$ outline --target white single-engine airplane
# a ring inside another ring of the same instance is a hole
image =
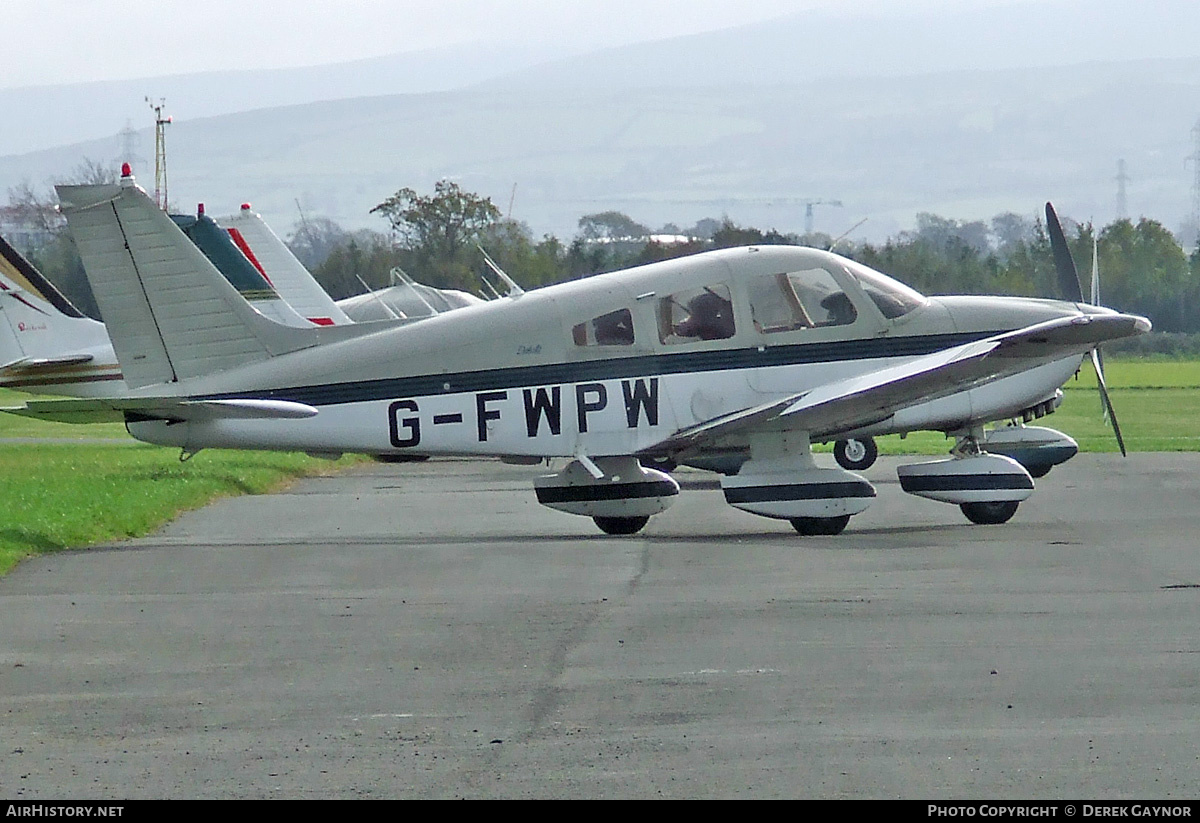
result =
[[[1149,321],[1081,302],[989,297],[925,297],[885,276],[837,255],[808,248],[769,246],[721,250],[555,285],[403,325],[295,328],[274,323],[252,309],[128,176],[117,185],[59,186],[59,196],[131,391],[122,398],[30,402],[16,413],[71,422],[123,419],[133,437],[193,453],[207,447],[433,455],[484,455],[534,463],[557,456],[570,460],[563,469],[533,482],[540,504],[592,518],[605,533],[634,533],[675,500],[680,486],[669,474],[642,465],[657,458],[724,469],[721,485],[728,504],[765,517],[788,520],[802,534],[836,534],[876,496],[872,484],[847,470],[816,466],[809,443],[846,437],[930,429],[956,437],[950,458],[899,466],[904,491],[958,505],[974,523],[1004,523],[1035,488],[1029,471],[1015,459],[986,451],[982,424],[1053,408],[1060,387],[1099,343],[1148,331]]]

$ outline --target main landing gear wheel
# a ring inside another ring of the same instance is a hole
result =
[[[846,527],[850,519],[850,514],[837,517],[826,518],[812,517],[804,517],[790,518],[789,522],[799,534],[809,536],[826,535],[830,536],[840,534]]]
[[[878,456],[878,448],[873,438],[868,437],[861,439],[849,439],[839,440],[834,443],[833,451],[836,462],[844,469],[852,471],[859,471],[867,469],[875,463]]]
[[[431,455],[426,455],[402,453],[379,453],[371,456],[378,462],[392,464],[419,462],[429,461]]]
[[[597,526],[604,532],[611,535],[629,535],[634,534],[641,530],[649,521],[649,516],[631,517],[611,517],[597,516],[592,518]]]
[[[977,502],[960,504],[960,508],[965,516],[974,524],[989,525],[1002,524],[1011,519],[1016,512],[1019,505],[1017,501],[1001,501],[997,502]]]

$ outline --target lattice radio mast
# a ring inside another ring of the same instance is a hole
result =
[[[121,145],[120,156],[116,159],[120,163],[128,163],[132,165],[144,163],[144,159],[139,155],[140,145],[139,137],[130,120],[127,120],[125,128],[119,133]]]
[[[1129,180],[1126,170],[1126,163],[1124,159],[1119,159],[1117,164],[1118,168],[1118,173],[1116,179],[1118,185],[1116,207],[1117,211],[1116,218],[1123,221],[1128,215],[1127,210],[1126,185]]]
[[[165,99],[160,98],[157,104],[150,98],[146,97],[146,101],[155,113],[155,201],[159,208],[166,211],[168,198],[167,181],[167,168],[165,142],[165,128],[173,121],[170,116],[163,117],[163,109],[165,105]]]
[[[1197,232],[1197,238],[1200,243],[1200,120],[1197,120],[1191,131],[1195,146],[1193,154],[1186,159],[1193,163],[1194,174],[1191,193],[1192,204],[1190,217],[1191,229]]]

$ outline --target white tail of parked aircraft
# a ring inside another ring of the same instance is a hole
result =
[[[236,245],[263,273],[285,301],[302,316],[319,325],[336,325],[354,322],[328,295],[281,240],[248,204],[244,204],[238,213],[224,218],[218,221],[229,233]]]
[[[124,393],[127,389],[103,324],[84,315],[4,239],[0,237],[0,386],[35,393],[58,394],[61,387],[70,386],[68,393],[75,396],[101,396]]]
[[[303,316],[320,325],[337,325],[353,322],[368,322],[402,319],[414,320],[482,302],[479,298],[462,291],[436,288],[402,277],[402,282],[389,287],[334,301],[330,297],[284,243],[248,204],[244,204],[238,213],[220,220],[240,249],[257,265],[284,300]]]

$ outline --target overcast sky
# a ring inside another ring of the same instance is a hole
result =
[[[148,77],[222,69],[277,68],[321,64],[476,41],[507,40],[518,46],[554,41],[577,51],[718,29],[812,9],[844,14],[902,14],[949,5],[998,5],[1029,0],[705,0],[271,0],[1,0],[5,45],[0,70],[0,88]]]

